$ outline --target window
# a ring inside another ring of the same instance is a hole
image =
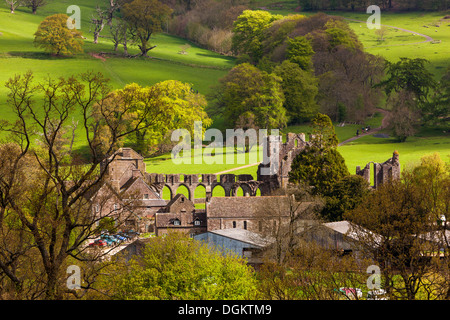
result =
[[[200,226],[201,222],[198,218],[196,220],[195,218],[194,225],[196,226]]]
[[[180,220],[178,219],[174,219],[173,221],[173,225],[180,226],[181,224]]]
[[[184,197],[181,197],[180,200],[183,204],[184,202]]]
[[[243,224],[244,229],[246,230],[247,228],[247,221],[244,221]]]
[[[232,222],[233,228],[236,228],[236,221],[234,221]]]
[[[100,207],[97,203],[97,205],[95,205],[95,212],[99,212],[100,211]]]
[[[143,197],[145,199],[149,199],[149,194],[144,194]]]
[[[258,228],[259,232],[262,232],[262,222],[260,219],[258,222]]]
[[[114,204],[113,209],[115,211],[117,211],[119,208],[118,204]]]

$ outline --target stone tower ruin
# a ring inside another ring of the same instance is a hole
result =
[[[287,187],[289,180],[289,174],[293,160],[309,143],[305,140],[305,134],[303,133],[295,134],[297,133],[286,133],[286,142],[282,144],[282,136],[267,136],[267,143],[264,143],[265,148],[264,153],[269,158],[277,160],[277,164],[269,163],[262,163],[258,166],[257,175],[257,180],[262,181],[268,184],[270,190]],[[262,168],[268,168],[272,165],[276,171],[269,175],[262,174]],[[276,153],[278,153],[278,157],[276,157]]]
[[[392,156],[393,157],[382,163],[369,162],[362,170],[360,166],[356,166],[356,174],[362,176],[369,184],[372,188],[376,188],[386,182],[400,178],[400,169],[399,154],[396,150]],[[371,169],[369,165],[373,164],[373,181],[371,181],[370,174]]]

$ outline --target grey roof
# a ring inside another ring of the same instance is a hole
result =
[[[370,231],[360,226],[353,224],[353,225],[349,222],[344,220],[344,221],[333,222],[325,223],[322,225],[334,231],[345,235],[348,237],[358,241],[361,240],[359,235],[370,235],[376,242],[380,243],[382,240],[381,236]]]
[[[324,223],[323,225],[335,231],[340,233],[345,234],[349,231],[350,227],[350,223],[347,221],[337,221],[339,222],[334,222]]]
[[[235,228],[230,228],[228,229],[221,229],[209,231],[209,232],[226,237],[243,242],[256,246],[260,247],[264,247],[268,245],[273,242],[273,238],[263,238],[260,234],[249,231],[245,229]]]

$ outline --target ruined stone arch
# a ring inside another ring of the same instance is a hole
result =
[[[245,194],[244,188],[239,184],[235,184],[231,189],[231,196],[235,197],[239,196],[243,197]]]
[[[166,184],[165,184],[161,189],[160,195],[162,199],[167,200],[172,200],[175,194],[173,189],[170,185]],[[169,193],[168,197],[167,194],[167,193]]]
[[[190,187],[184,183],[181,183],[176,186],[176,193],[174,194],[178,194],[180,193],[185,194],[179,191],[183,190],[185,188],[187,190],[187,194],[186,197],[190,200],[192,201],[194,198],[193,193]]]
[[[206,185],[202,183],[197,183],[193,188],[194,197],[197,199],[206,199],[208,194],[208,189]],[[198,196],[197,193],[199,188],[204,190],[204,194]]]
[[[238,196],[238,191],[240,189],[242,189],[242,195],[239,195],[240,196],[252,196],[254,192],[253,192],[252,188],[249,184],[245,183],[236,183],[232,188],[232,196]]]
[[[212,185],[211,189],[211,193],[213,197],[222,196],[226,196],[226,190],[224,186],[219,183],[216,183]],[[217,190],[222,189],[223,191],[223,195],[222,192],[221,192]],[[218,187],[219,187],[219,189],[215,189]],[[217,191],[214,191],[215,190]]]

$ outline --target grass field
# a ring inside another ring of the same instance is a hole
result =
[[[376,55],[380,55],[391,61],[396,61],[401,57],[428,59],[430,63],[427,67],[435,76],[437,80],[441,78],[450,63],[450,19],[442,19],[448,13],[440,12],[415,12],[401,13],[381,12],[381,24],[389,26],[393,26],[417,32],[414,34],[388,27],[388,35],[384,41],[379,41],[375,33],[375,29],[368,29],[365,23],[348,21],[350,25],[364,45],[367,52]],[[329,14],[345,16],[345,18],[366,21],[370,15],[363,13],[355,13],[329,12]],[[439,39],[440,43],[418,43],[426,39],[416,34],[418,33],[427,35],[438,41]]]
[[[89,21],[96,3],[88,0],[77,1],[77,5],[81,7],[81,29],[86,39],[83,54],[78,54],[72,57],[52,57],[44,53],[33,45],[34,33],[43,17],[56,13],[65,13],[68,3],[54,0],[49,0],[46,6],[39,9],[37,15],[32,15],[27,8],[19,8],[13,16],[4,5],[0,7],[0,106],[3,110],[5,91],[3,83],[15,74],[19,74],[31,69],[38,80],[48,75],[56,77],[77,74],[90,70],[102,72],[111,79],[111,83],[114,88],[118,88],[130,82],[135,82],[141,85],[150,85],[163,80],[174,79],[190,83],[201,93],[205,94],[209,93],[212,85],[228,71],[234,64],[234,58],[220,55],[199,47],[191,43],[191,47],[186,55],[179,54],[180,47],[189,42],[184,39],[163,34],[156,35],[151,42],[157,47],[149,52],[153,59],[136,58],[132,59],[117,57],[107,58],[105,62],[88,54],[94,52],[114,53],[112,42],[105,38],[100,38],[99,43],[93,44]],[[102,34],[107,35],[107,26]],[[138,51],[131,48],[130,54]]]
[[[155,36],[151,43],[157,47],[149,52],[153,59],[136,58],[131,59],[108,55],[105,61],[93,57],[89,53],[98,52],[113,53],[113,45],[107,38],[100,38],[98,44],[93,44],[89,21],[97,3],[89,0],[81,0],[76,3],[81,9],[81,27],[86,39],[83,54],[65,58],[52,57],[44,53],[33,45],[33,34],[44,17],[57,13],[65,13],[69,5],[66,1],[48,0],[46,6],[39,9],[37,15],[31,15],[29,8],[19,8],[13,16],[5,6],[0,6],[0,108],[3,119],[11,119],[12,115],[6,106],[4,82],[14,75],[32,70],[38,81],[49,75],[53,77],[68,76],[90,70],[102,72],[111,79],[111,85],[116,89],[132,82],[142,85],[150,85],[163,80],[174,79],[190,83],[201,93],[208,94],[212,87],[236,63],[234,58],[223,56],[201,48],[191,43],[186,55],[179,54],[180,47],[188,42],[184,39],[162,33]],[[428,67],[438,80],[450,63],[450,20],[442,20],[445,13],[439,12],[415,13],[382,13],[381,23],[410,30],[428,35],[442,42],[438,44],[425,43],[415,44],[425,39],[420,36],[390,28],[385,40],[378,41],[374,30],[369,30],[364,23],[349,21],[368,52],[381,55],[392,62],[403,56],[414,58],[424,58],[430,61]],[[444,160],[450,160],[450,137],[439,129],[433,130],[428,129],[402,143],[398,143],[390,138],[365,137],[338,148],[345,158],[350,171],[354,172],[357,165],[363,166],[370,161],[382,162],[391,157],[394,150],[399,150],[402,167],[418,161],[425,154],[439,152]],[[239,167],[252,162],[243,163],[174,165],[169,154],[146,160],[147,171],[161,173],[215,173]],[[343,127],[336,126],[336,131],[340,142],[352,137],[361,125],[347,125]],[[290,14],[297,5],[296,0],[278,4],[280,9],[270,10],[275,13]],[[327,12],[328,14],[341,15],[351,19],[366,21],[369,15],[364,13]],[[311,129],[306,125],[288,127],[283,132],[304,132],[307,136]],[[256,178],[257,165],[230,172],[236,174],[251,174]],[[365,125],[370,125],[375,128],[381,123],[381,113],[367,120]],[[251,4],[256,8],[272,4],[272,0],[255,0]],[[221,119],[215,119],[215,125],[220,127]],[[138,51],[134,48],[130,48],[131,54]]]
[[[219,78],[223,77],[234,64],[234,58],[220,55],[197,46],[191,43],[186,55],[179,54],[181,46],[187,43],[187,40],[161,33],[154,36],[151,44],[157,47],[150,52],[152,59],[142,58],[125,58],[118,55],[107,55],[106,61],[93,57],[90,53],[97,52],[114,53],[112,42],[105,38],[100,38],[98,44],[94,44],[89,21],[97,2],[85,0],[78,1],[77,5],[81,7],[81,29],[86,39],[84,47],[84,53],[75,55],[71,57],[52,57],[33,45],[34,34],[39,24],[46,16],[57,13],[65,13],[68,5],[64,2],[53,0],[49,0],[47,5],[38,9],[37,15],[31,14],[29,8],[20,8],[12,15],[5,6],[0,5],[0,109],[2,113],[2,119],[11,120],[14,115],[6,104],[7,89],[3,85],[12,76],[32,70],[36,81],[40,81],[49,76],[54,77],[67,77],[88,71],[101,72],[111,80],[110,85],[114,88],[120,88],[130,83],[134,82],[144,86],[154,84],[161,81],[173,79],[192,84],[193,88],[204,95],[210,93],[212,85],[216,84]],[[83,146],[85,142],[76,140],[74,147],[78,148]],[[129,53],[137,53],[137,48],[130,46]],[[107,35],[108,31],[106,26],[102,34]],[[118,54],[123,53],[121,47]]]
[[[350,26],[355,32],[365,47],[366,51],[375,55],[380,55],[391,61],[397,61],[400,57],[417,58],[423,58],[430,61],[428,68],[436,77],[436,79],[440,79],[449,65],[450,61],[450,19],[443,19],[449,12],[391,12],[381,10],[381,24],[385,25],[409,30],[432,37],[435,40],[440,40],[440,43],[426,43],[416,44],[425,40],[423,37],[389,27],[387,36],[384,41],[379,41],[375,33],[375,29],[368,29],[365,22],[371,15],[364,12],[325,11],[326,14],[340,16],[346,18]],[[284,15],[293,14],[302,14],[307,16],[315,14],[317,12],[299,12],[295,11],[298,7],[298,1],[250,0],[251,8],[267,10],[274,14],[280,14]],[[351,21],[350,19],[363,21],[359,22]]]

